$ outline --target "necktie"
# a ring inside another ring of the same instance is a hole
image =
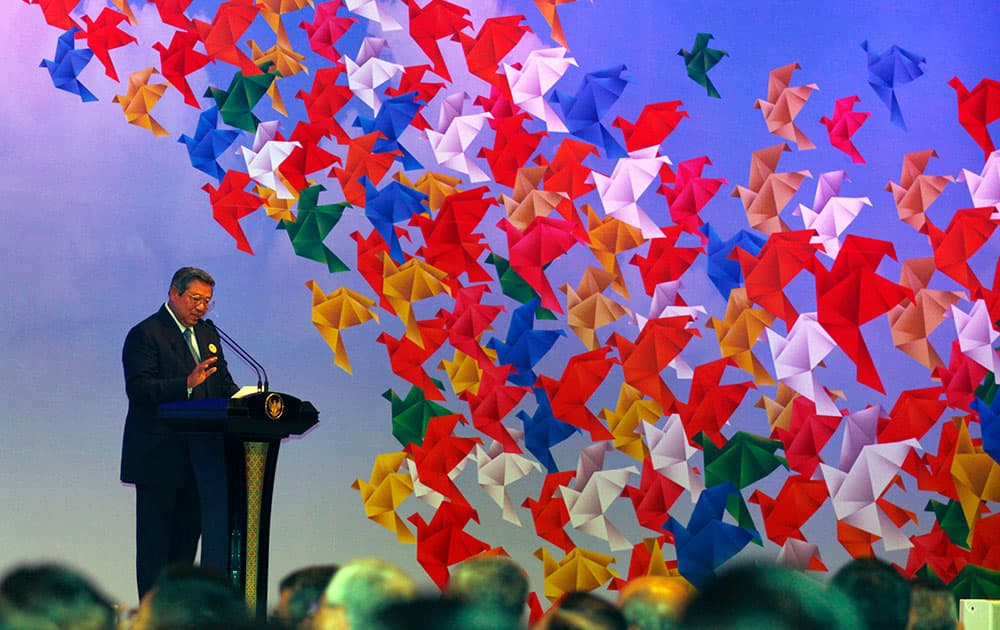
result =
[[[184,333],[184,337],[187,344],[196,362],[200,362],[200,353],[195,342],[193,333],[193,329],[189,327],[185,329]]]

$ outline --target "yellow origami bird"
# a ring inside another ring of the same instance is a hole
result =
[[[376,456],[368,483],[359,478],[352,484],[352,488],[359,490],[364,506],[366,516],[371,520],[394,532],[400,543],[415,544],[416,539],[396,510],[413,492],[413,486],[409,472],[398,472],[407,457],[405,451],[390,453],[383,453]]]
[[[1000,501],[1000,465],[981,446],[974,443],[969,432],[967,421],[963,418],[957,418],[953,420],[958,424],[959,434],[951,469],[951,473],[966,522],[969,526],[969,534],[966,542],[971,543],[975,525],[981,516],[983,502],[991,502]]]
[[[476,359],[456,349],[454,353],[454,360],[450,361],[446,359],[442,360],[438,367],[446,372],[455,394],[459,396],[467,391],[473,395],[478,395],[480,383],[483,371]]]
[[[553,602],[567,592],[596,590],[618,574],[608,567],[615,562],[614,556],[591,551],[581,548],[574,548],[558,562],[545,547],[541,547],[533,555],[543,561],[544,584],[543,591],[546,598]]]
[[[352,373],[351,367],[341,335],[341,329],[362,324],[372,319],[378,322],[378,314],[372,309],[376,301],[345,287],[340,287],[327,296],[313,279],[304,283],[313,293],[312,322],[334,352],[336,365],[348,373]]]
[[[654,424],[663,416],[663,406],[658,402],[647,398],[635,387],[623,382],[619,394],[615,410],[604,408],[598,416],[607,422],[609,430],[614,437],[613,447],[639,461],[643,461],[648,453],[643,441],[643,434],[636,431],[642,421]]]
[[[427,205],[433,211],[439,210],[446,197],[460,191],[461,178],[429,171],[425,171],[415,183],[411,182],[401,170],[392,175],[394,179],[405,186],[412,188],[427,195]]]
[[[763,309],[755,308],[747,296],[745,288],[739,287],[730,292],[724,319],[711,318],[706,327],[714,329],[717,336],[722,357],[731,357],[737,366],[751,374],[756,385],[774,385],[775,382],[765,367],[752,351],[762,332],[774,322],[776,316]]]
[[[436,296],[444,293],[451,295],[451,288],[444,282],[449,275],[441,270],[418,258],[412,258],[398,267],[389,255],[383,255],[383,296],[406,327],[406,337],[422,348],[423,342],[416,316],[412,307],[414,302]]]

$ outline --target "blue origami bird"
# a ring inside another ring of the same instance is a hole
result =
[[[726,482],[701,491],[686,527],[671,516],[664,527],[674,536],[679,572],[697,588],[701,588],[713,578],[715,569],[742,550],[754,537],[754,533],[737,526],[722,521],[729,496],[738,492],[731,483]]]
[[[983,448],[996,462],[1000,462],[1000,393],[993,391],[991,403],[978,396],[971,403],[970,408],[979,414]]]
[[[627,152],[601,121],[620,97],[629,81],[623,75],[626,69],[624,64],[586,74],[578,91],[572,95],[556,89],[549,97],[550,101],[560,105],[567,128],[571,134],[587,142],[604,148],[606,155],[611,158],[627,157]]]
[[[400,152],[399,160],[405,170],[411,170],[423,168],[413,155],[400,144],[399,137],[410,125],[424,103],[416,100],[417,92],[410,92],[382,101],[380,110],[374,118],[356,117],[353,127],[361,128],[365,134],[377,131],[385,137],[376,141],[373,150],[377,153],[396,151]]]
[[[533,388],[538,406],[534,414],[530,415],[524,410],[518,411],[517,416],[523,422],[525,448],[551,473],[557,472],[558,468],[549,449],[562,442],[580,429],[559,420],[553,414],[550,401],[545,390],[540,388]]]
[[[429,197],[422,192],[393,180],[383,190],[378,190],[367,177],[363,176],[359,180],[365,187],[365,216],[389,246],[390,257],[398,264],[403,264],[405,260],[400,241],[395,229],[395,224],[407,220],[414,215],[428,210],[423,202]]]
[[[926,59],[919,55],[909,52],[893,44],[887,51],[881,54],[874,54],[869,48],[867,39],[860,45],[867,54],[868,82],[879,97],[890,110],[890,118],[893,123],[905,130],[906,127],[895,92],[896,87],[910,82],[924,74],[924,70],[919,66],[926,63]]]
[[[93,57],[93,51],[88,48],[75,49],[75,33],[81,32],[79,28],[74,27],[63,33],[58,39],[54,60],[43,59],[39,67],[47,69],[56,88],[78,95],[83,102],[98,101],[97,97],[92,93],[79,81],[78,76]]]
[[[743,285],[743,279],[741,267],[737,261],[730,258],[730,254],[735,247],[739,247],[754,256],[758,254],[765,243],[766,239],[755,233],[745,230],[741,230],[733,237],[723,242],[710,224],[705,223],[699,229],[708,239],[706,250],[707,262],[707,274],[717,289],[727,300],[731,291]]]
[[[215,178],[221,182],[225,174],[225,170],[218,164],[217,160],[232,144],[240,133],[233,129],[223,130],[217,129],[219,114],[218,108],[214,106],[203,111],[199,117],[194,138],[183,134],[177,140],[186,146],[191,164],[195,168]]]
[[[536,297],[515,309],[511,316],[506,341],[495,338],[490,339],[486,345],[497,352],[497,362],[502,365],[508,364],[513,366],[514,370],[508,377],[508,381],[514,385],[531,386],[537,380],[533,368],[552,347],[559,337],[565,337],[567,333],[563,329],[549,330],[534,330],[535,310],[540,307],[540,298]]]

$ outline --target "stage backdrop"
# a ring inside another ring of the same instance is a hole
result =
[[[568,587],[614,588],[616,577],[677,572],[699,585],[727,562],[763,558],[822,572],[872,552],[916,574],[935,574],[964,595],[998,596],[1000,516],[997,353],[1000,156],[994,152],[1000,103],[997,2],[829,2],[495,1],[169,2],[6,0],[0,9],[3,263],[0,471],[0,567],[50,557],[84,568],[120,600],[133,603],[133,491],[117,482],[121,427],[126,409],[119,355],[125,332],[164,301],[170,274],[182,264],[203,266],[217,277],[215,320],[266,366],[272,387],[315,402],[322,424],[281,448],[272,529],[271,585],[295,566],[375,554],[400,563],[430,587],[447,580],[448,566],[471,554],[501,547],[529,569],[542,606]],[[232,370],[246,384],[256,378],[233,357]]]

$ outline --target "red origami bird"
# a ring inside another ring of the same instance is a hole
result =
[[[219,5],[211,23],[195,19],[194,24],[208,56],[214,60],[220,60],[238,67],[245,77],[262,73],[262,71],[244,51],[239,48],[239,40],[260,12],[260,8],[251,0],[228,0]]]
[[[674,130],[683,118],[690,118],[688,112],[678,109],[683,105],[680,100],[645,104],[634,124],[619,116],[612,122],[612,126],[621,129],[624,138],[627,151],[631,152],[654,146],[659,147],[662,143]]]
[[[253,251],[239,223],[240,219],[251,214],[263,205],[263,199],[256,195],[244,190],[252,181],[249,175],[243,172],[228,170],[225,174],[217,190],[210,182],[206,184],[201,188],[209,194],[213,210],[213,217],[237,242],[238,249],[253,255]]]
[[[476,538],[464,531],[470,520],[478,521],[475,511],[467,504],[457,504],[450,502],[442,502],[428,524],[420,513],[415,513],[406,519],[416,526],[417,560],[437,586],[442,589],[446,586],[449,576],[448,567],[490,549],[490,545]]]
[[[498,204],[494,197],[483,197],[489,190],[483,186],[475,189],[454,193],[446,196],[436,215],[432,218],[424,214],[415,214],[410,220],[410,225],[418,227],[423,235],[424,245],[418,249],[416,255],[431,265],[449,274],[449,278],[456,282],[463,273],[467,274],[468,281],[474,283],[489,282],[492,278],[479,262],[479,257],[490,248],[483,242],[484,234],[475,231],[491,206]]]
[[[568,553],[577,546],[563,529],[570,519],[568,511],[559,488],[568,485],[575,475],[575,471],[562,471],[546,475],[538,499],[526,498],[521,506],[529,509],[532,515],[536,534],[540,537],[560,548],[564,553]]]
[[[996,147],[987,127],[990,123],[1000,120],[1000,81],[984,77],[970,92],[958,78],[954,77],[948,83],[957,92],[959,122],[982,149],[985,161]]]
[[[419,6],[415,0],[404,0],[409,8],[409,30],[412,38],[431,61],[432,70],[450,83],[452,78],[436,41],[446,37],[458,39],[461,30],[473,27],[468,9],[444,0],[432,0],[423,7]]]
[[[95,57],[104,65],[106,75],[116,81],[120,81],[110,56],[110,50],[126,46],[131,43],[138,44],[138,40],[120,29],[118,25],[128,20],[126,15],[105,6],[95,21],[85,14],[82,18],[86,26],[85,34],[77,34],[78,39],[83,38],[87,40],[87,45],[93,52]]]
[[[861,100],[858,96],[854,95],[838,99],[835,103],[832,118],[822,117],[819,122],[826,126],[831,145],[843,152],[852,158],[853,163],[864,164],[865,160],[850,139],[860,128],[871,115],[871,112],[854,112],[852,107]]]
[[[861,325],[885,314],[906,298],[914,299],[912,291],[878,274],[876,269],[886,255],[896,261],[895,250],[891,242],[850,235],[846,238],[829,273],[822,265],[814,265],[816,283],[817,319],[844,352],[857,366],[857,381],[885,394],[882,383],[860,330]]]
[[[650,319],[633,342],[615,332],[607,342],[618,349],[625,381],[662,405],[665,414],[676,413],[679,407],[677,399],[660,375],[663,369],[678,356],[693,336],[701,336],[697,329],[688,327],[690,316]]]
[[[557,380],[543,375],[539,376],[536,386],[544,388],[550,401],[553,416],[561,421],[589,432],[593,441],[612,440],[613,436],[608,429],[586,406],[587,402],[604,380],[616,360],[607,358],[610,348],[602,347],[584,353],[572,356],[569,360],[561,377]]]
[[[211,60],[208,56],[194,50],[194,46],[200,41],[196,33],[188,31],[178,31],[174,34],[168,47],[164,47],[161,42],[154,43],[152,48],[159,52],[161,72],[171,85],[183,95],[185,103],[200,110],[200,104],[188,83],[186,77],[208,64]]]

